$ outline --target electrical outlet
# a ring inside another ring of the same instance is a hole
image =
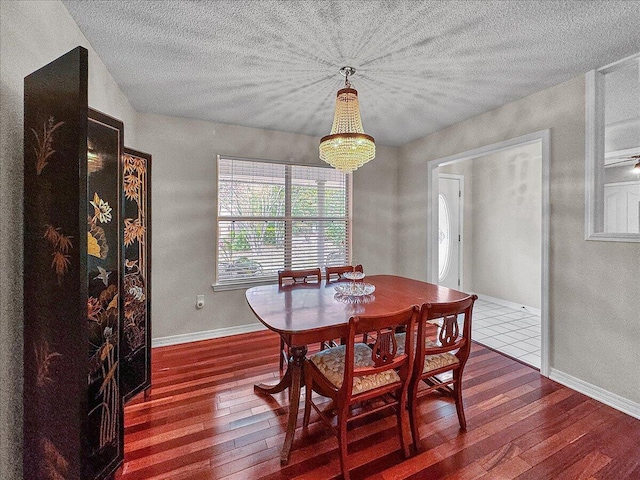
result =
[[[197,295],[196,300],[196,308],[199,309],[203,308],[204,306],[204,295]]]

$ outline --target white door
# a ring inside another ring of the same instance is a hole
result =
[[[462,186],[463,177],[459,175],[450,175],[440,174],[439,179],[439,193],[438,197],[439,219],[439,229],[438,236],[439,254],[438,261],[439,265],[438,274],[438,284],[458,290],[461,286],[461,238],[462,230],[461,226]]]
[[[640,182],[626,182],[618,184],[607,184],[604,186],[605,198],[605,208],[604,212],[605,220],[605,232],[628,233],[640,233]]]

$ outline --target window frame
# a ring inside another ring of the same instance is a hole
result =
[[[604,170],[600,162],[604,162],[604,148],[605,136],[604,113],[605,104],[604,91],[604,75],[638,62],[640,68],[640,52],[639,52],[607,65],[587,72],[585,79],[585,217],[585,240],[596,241],[625,242],[640,242],[640,233],[621,233],[604,231]]]
[[[277,276],[248,279],[219,282],[219,236],[220,232],[219,225],[220,221],[227,221],[231,217],[219,216],[219,190],[220,160],[242,161],[304,167],[333,169],[330,165],[322,164],[278,160],[250,158],[224,155],[217,155],[215,180],[216,192],[214,203],[215,213],[215,234],[214,259],[215,263],[214,270],[215,279],[212,285],[214,291],[223,291],[249,288],[253,286],[275,284],[278,280]],[[352,236],[353,186],[353,176],[346,173],[346,183],[345,187],[346,193],[346,232],[347,264],[352,261]],[[285,179],[286,186],[285,195],[285,215],[281,217],[273,217],[279,221],[295,221],[293,217],[289,214],[291,201],[290,197],[291,178],[287,175]],[[326,217],[302,217],[306,220],[326,220]],[[288,256],[285,246],[284,258],[290,257],[291,251]],[[320,269],[325,266],[319,265]],[[255,217],[261,220],[262,217]],[[287,233],[290,228],[286,228]]]

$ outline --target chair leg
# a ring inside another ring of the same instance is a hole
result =
[[[347,458],[347,425],[346,420],[348,411],[342,410],[338,416],[338,439],[340,458],[341,467],[344,480],[350,480],[349,468]]]
[[[457,414],[459,422],[461,429],[466,430],[466,421],[464,413],[464,408],[462,396],[462,371],[457,369],[454,373],[454,392]]]
[[[419,452],[419,440],[420,442],[419,433],[418,423],[417,408],[417,387],[420,382],[414,382],[411,387],[409,391],[409,423],[410,423],[412,439],[416,453]]]
[[[303,427],[307,427],[309,423],[311,406],[312,388],[313,380],[310,374],[305,372],[305,406],[303,420]]]
[[[283,371],[284,363],[284,356],[285,343],[283,338],[281,336],[280,341],[279,360],[279,367],[280,371]]]
[[[398,422],[401,445],[405,458],[410,457],[410,451],[411,439],[409,438],[410,432],[409,412],[407,406],[407,393],[406,391],[400,394],[402,395],[398,409]]]

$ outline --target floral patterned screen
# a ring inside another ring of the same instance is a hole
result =
[[[100,477],[103,470],[108,468],[112,458],[121,456],[123,428],[122,423],[122,401],[119,383],[119,353],[120,323],[122,316],[122,299],[120,295],[122,281],[120,211],[122,189],[120,180],[123,145],[122,134],[123,127],[122,122],[90,109],[87,136],[87,210],[86,225],[87,247],[87,293],[88,376],[87,395],[88,408],[87,433],[88,453],[92,460],[86,466],[86,478]]]
[[[85,49],[76,49],[26,77],[24,83],[24,374],[23,394],[24,438],[23,454],[24,478],[80,478],[82,453],[81,432],[84,414],[83,401],[86,388],[86,345],[84,333],[85,287],[81,280],[85,271],[82,252],[87,241],[78,236],[81,205],[86,195],[84,164],[87,122],[87,57]]]
[[[104,479],[110,477],[123,460],[123,424],[122,399],[119,387],[119,342],[122,301],[120,290],[122,282],[120,213],[122,190],[120,183],[120,158],[123,147],[123,123],[87,108],[88,58],[86,49],[79,47],[24,78],[24,370],[23,409],[24,419],[23,452],[24,478]]]
[[[151,340],[150,301],[150,275],[151,269],[150,246],[150,230],[151,202],[150,189],[151,155],[125,148],[123,160],[124,216],[123,220],[124,238],[124,259],[125,263],[124,282],[124,317],[121,340],[121,385],[125,402],[143,390],[148,393],[151,382],[150,372]]]

